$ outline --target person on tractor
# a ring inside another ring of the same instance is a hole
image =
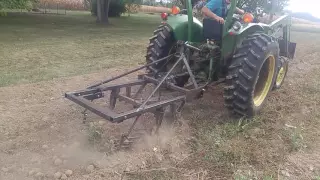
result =
[[[203,8],[202,6],[202,13],[208,18],[214,19],[215,20],[222,24],[224,24],[224,18],[226,17],[227,11],[228,10],[230,6],[231,0],[209,0]],[[240,14],[244,14],[245,12],[245,11],[237,7],[236,9],[236,13]]]
[[[202,22],[204,17],[203,16],[202,9],[205,5],[206,4],[206,0],[198,0],[195,4],[193,8],[193,16],[198,19],[198,20]]]

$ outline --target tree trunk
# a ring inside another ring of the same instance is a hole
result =
[[[105,24],[109,24],[109,21],[108,16],[110,0],[97,0],[97,23]]]

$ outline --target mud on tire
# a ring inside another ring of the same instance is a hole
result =
[[[174,49],[174,48],[176,44],[176,40],[174,39],[172,31],[170,27],[166,25],[161,25],[154,31],[153,35],[154,34],[150,39],[149,37],[149,44],[147,48],[146,63],[150,63],[165,57],[168,56],[172,49]],[[166,72],[167,69],[162,66],[164,66],[166,61],[162,61],[162,62],[157,63],[147,68],[148,72],[152,74],[157,78],[156,74],[160,72]],[[182,86],[188,81],[188,77],[180,77],[175,79],[176,83],[176,85],[181,86]]]
[[[226,77],[226,85],[224,89],[224,96],[225,106],[232,112],[238,115],[243,116],[251,117],[258,114],[264,103],[267,96],[272,89],[276,78],[279,54],[279,45],[275,39],[263,33],[255,33],[257,34],[250,35],[245,39],[237,50],[228,68],[228,73]]]

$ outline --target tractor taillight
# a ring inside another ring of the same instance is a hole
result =
[[[179,14],[180,10],[180,8],[176,6],[173,6],[171,10],[171,13],[174,15]]]
[[[243,20],[245,23],[252,23],[254,19],[254,16],[250,13],[246,13],[245,15],[244,13]]]
[[[168,14],[164,12],[162,14],[161,12],[161,17],[163,20],[167,20]]]

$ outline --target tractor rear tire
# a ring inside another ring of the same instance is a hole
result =
[[[172,30],[169,26],[161,24],[154,32],[154,35],[150,38],[149,39],[149,45],[147,49],[146,62],[147,63],[151,63],[155,61],[165,57],[172,53],[175,50],[177,41],[175,39],[173,35]],[[148,72],[149,73],[153,74],[155,78],[159,78],[155,75],[161,72],[165,72],[170,69],[165,68],[167,67],[162,67],[165,65],[166,61],[165,60],[150,66],[147,68]],[[176,85],[182,87],[188,82],[189,77],[184,76],[175,79]]]
[[[224,94],[225,106],[235,114],[240,116],[251,117],[257,115],[260,111],[264,104],[267,96],[272,89],[276,78],[279,54],[279,44],[274,38],[262,33],[256,33],[251,35],[250,35],[243,41],[241,45],[236,51],[228,68],[228,73],[226,77],[226,86],[224,89]]]

